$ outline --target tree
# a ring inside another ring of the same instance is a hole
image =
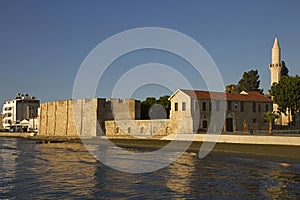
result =
[[[142,101],[141,104],[141,119],[150,119],[149,112],[150,109],[153,105],[158,104],[162,106],[165,110],[167,115],[167,118],[169,118],[169,115],[171,107],[170,101],[168,100],[170,96],[166,95],[165,96],[161,96],[157,101],[154,97],[147,97],[146,100]]]
[[[156,102],[156,103],[161,105],[165,108],[167,112],[167,116],[169,116],[169,112],[171,108],[171,104],[169,100],[169,97],[171,96],[166,95],[165,96],[161,96]]]
[[[141,104],[141,119],[150,119],[149,114],[149,110],[151,107],[151,106],[155,104],[156,100],[154,97],[147,97],[146,100],[142,101]]]
[[[269,121],[269,134],[272,135],[273,133],[273,121],[278,118],[279,118],[279,115],[270,111],[266,111],[268,112],[265,112],[263,116],[265,120]]]
[[[244,73],[241,80],[238,83],[238,92],[240,93],[242,91],[256,91],[262,94],[263,94],[263,89],[259,89],[260,85],[259,75],[258,74],[258,70],[250,70],[252,71],[244,72]]]
[[[295,117],[297,111],[299,111],[300,105],[300,77],[298,76],[292,77],[294,76],[284,76],[280,79],[279,83],[273,83],[273,84],[270,90],[270,93],[273,97],[274,102],[278,105],[278,109],[280,112],[286,114],[284,115],[292,116],[292,120],[294,121]],[[290,118],[289,121],[290,123]]]
[[[283,60],[282,62],[282,66],[281,73],[281,77],[286,76],[288,76],[289,71],[287,67],[286,66],[285,62]]]
[[[237,93],[238,92],[238,88],[237,85],[233,84],[229,84],[231,85],[227,85],[226,88],[226,92],[229,93]]]

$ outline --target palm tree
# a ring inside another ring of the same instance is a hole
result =
[[[279,115],[270,111],[266,111],[268,112],[265,112],[263,116],[265,120],[269,121],[269,134],[272,135],[273,133],[273,121],[278,118],[279,118]]]

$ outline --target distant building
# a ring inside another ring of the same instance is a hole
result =
[[[250,91],[248,92],[243,92],[239,94],[233,93],[212,92],[204,91],[183,90],[179,89],[170,97],[171,105],[170,118],[173,123],[178,123],[179,130],[175,130],[175,132],[187,133],[207,131],[212,119],[211,116],[212,111],[219,111],[218,103],[226,98],[227,105],[223,131],[231,132],[236,131],[247,131],[251,129],[258,130],[268,130],[268,122],[263,119],[263,114],[264,112],[273,110],[272,106],[273,101],[268,97],[257,92]],[[213,101],[215,106],[211,106]]]
[[[29,96],[28,94],[22,94],[18,93],[16,97],[10,101],[6,101],[2,108],[3,116],[3,128],[6,129],[10,129],[16,127],[21,127],[20,121],[27,120],[33,119],[38,117],[38,109],[40,105],[40,100],[36,99],[36,97]]]
[[[0,129],[3,129],[3,117],[1,113],[0,116]]]

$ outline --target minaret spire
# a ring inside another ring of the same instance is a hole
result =
[[[281,49],[279,45],[278,37],[276,35],[274,42],[272,50],[272,65],[281,65]]]
[[[276,35],[274,42],[272,50],[272,62],[269,67],[270,68],[271,78],[271,86],[274,82],[278,83],[281,77],[282,64],[281,63],[281,49],[279,45],[278,38]]]
[[[273,48],[279,48],[280,50],[280,48],[277,35],[276,35],[273,46]]]

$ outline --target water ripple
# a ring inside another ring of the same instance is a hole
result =
[[[288,199],[300,199],[300,164],[296,164],[268,161],[257,158],[247,158],[224,154],[211,154],[205,158],[200,160],[195,153],[185,152],[181,157],[168,167],[151,173],[135,174],[120,172],[105,166],[99,162],[80,144],[37,144],[21,139],[6,139],[0,138],[0,199],[52,199],[56,198],[63,199]],[[119,159],[125,157],[116,153],[113,159]],[[134,152],[140,149],[129,149]],[[149,160],[149,164],[154,161]]]

